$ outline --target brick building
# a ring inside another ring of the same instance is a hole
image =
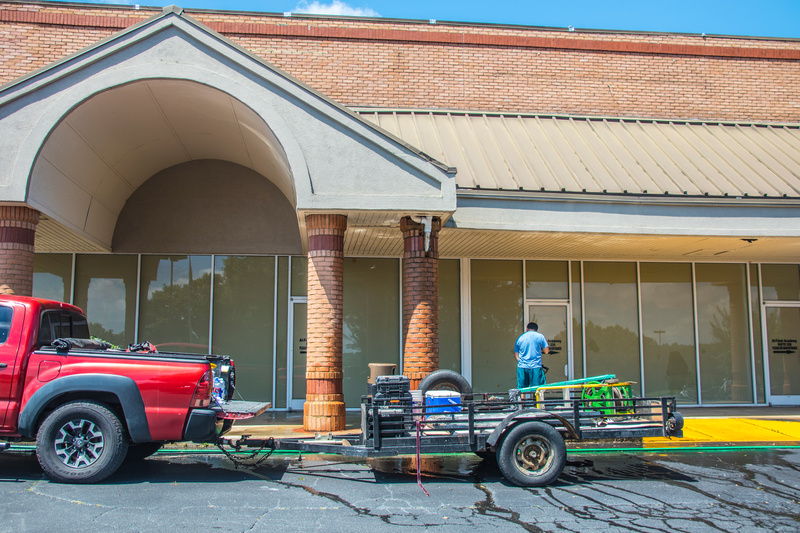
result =
[[[502,390],[514,385],[513,341],[528,320],[536,320],[551,342],[549,381],[612,372],[637,383],[639,394],[675,394],[684,405],[800,404],[798,342],[800,323],[800,44],[797,40],[562,30],[513,26],[267,14],[8,1],[0,3],[0,280],[16,291],[75,302],[85,308],[96,334],[121,345],[147,339],[167,350],[232,353],[240,363],[240,391],[249,398],[271,399],[276,409],[305,408],[307,428],[334,429],[363,392],[369,362],[395,363],[415,381],[439,366],[460,371],[480,391]]]

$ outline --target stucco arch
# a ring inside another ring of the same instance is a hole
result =
[[[100,249],[110,251],[112,234],[124,194],[113,200],[100,200],[108,180],[89,183],[84,179],[70,180],[68,171],[52,164],[50,150],[56,153],[75,128],[62,127],[75,112],[90,111],[95,102],[142,84],[188,84],[225,97],[251,115],[249,120],[235,121],[259,141],[260,149],[249,152],[251,157],[268,156],[284,175],[261,171],[257,165],[244,164],[272,181],[295,208],[299,226],[309,212],[349,212],[354,225],[362,212],[365,223],[375,220],[396,221],[405,213],[447,216],[455,210],[455,187],[454,172],[345,109],[182,14],[180,10],[168,8],[163,13],[12,84],[0,91],[0,201],[28,204]],[[185,161],[167,161],[159,165],[156,157],[146,179],[172,164],[201,159],[218,159],[243,164],[242,160],[213,154],[213,148],[186,156]],[[144,181],[140,178],[129,183],[130,194]],[[65,203],[72,193],[82,200]],[[385,213],[376,218],[368,215],[370,211]],[[92,144],[77,140],[75,146]],[[118,160],[105,165],[113,169]]]
[[[47,135],[31,169],[26,199],[27,203],[60,222],[80,231],[92,240],[108,248],[120,213],[128,198],[152,176],[171,167],[199,160],[219,160],[250,169],[275,186],[294,209],[297,203],[293,173],[283,146],[261,116],[225,91],[194,81],[176,78],[152,78],[123,83],[94,94],[70,110]],[[294,165],[304,171],[304,163],[301,157]]]

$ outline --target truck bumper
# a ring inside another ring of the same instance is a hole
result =
[[[215,411],[211,409],[192,409],[189,415],[184,432],[184,440],[201,443],[214,442],[222,431],[222,421],[218,419]]]

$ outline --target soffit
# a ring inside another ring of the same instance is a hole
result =
[[[514,259],[524,258],[590,260],[692,261],[711,262],[797,262],[800,257],[800,238],[788,238],[774,237],[751,239],[731,237],[634,235],[623,235],[472,230],[446,228],[439,234],[440,257],[460,257]]]
[[[516,190],[581,193],[618,194],[636,196],[668,196],[800,198],[800,125],[745,124],[480,113],[358,109],[360,115],[446,164],[457,168],[456,182],[460,189]]]
[[[797,262],[800,257],[800,239],[772,237],[745,240],[731,237],[621,235],[473,230],[443,228],[439,236],[440,258],[468,257],[472,258],[525,259],[679,261],[722,262]],[[358,225],[348,222],[344,253],[347,257],[368,256],[401,257],[403,252],[403,239],[399,228],[390,221],[397,216],[386,213],[386,220],[365,219]],[[49,217],[42,215],[36,233],[35,249],[39,253],[96,253],[106,251],[89,240],[84,239]]]

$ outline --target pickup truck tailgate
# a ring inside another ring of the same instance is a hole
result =
[[[215,403],[212,408],[216,413],[217,418],[232,420],[240,420],[252,418],[261,414],[271,407],[271,402],[265,402],[233,401],[229,401],[220,405]]]

